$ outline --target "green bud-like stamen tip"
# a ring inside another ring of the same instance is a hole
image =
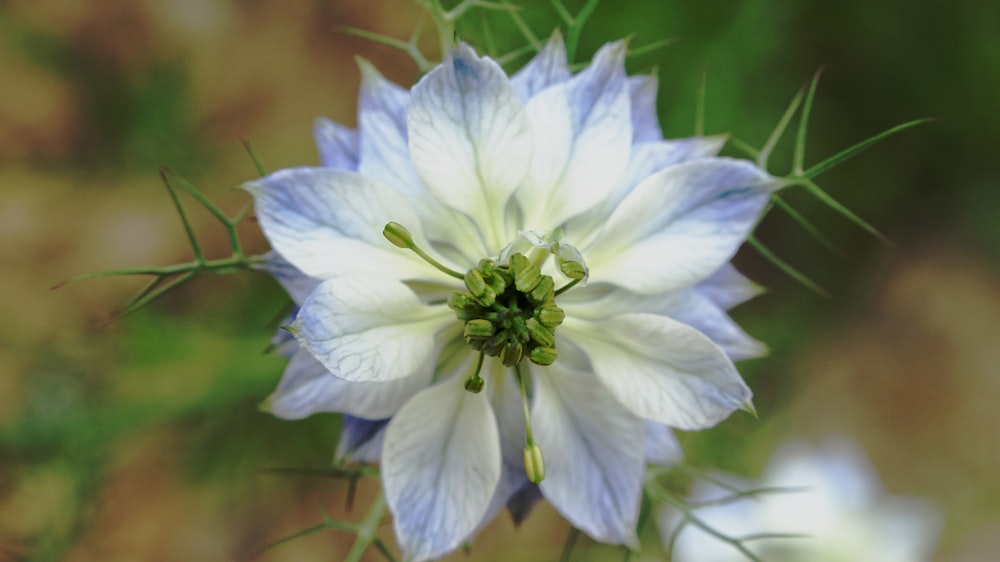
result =
[[[408,229],[396,222],[390,222],[385,225],[383,232],[384,237],[397,247],[405,249],[411,249],[414,245],[414,241]]]
[[[459,279],[463,279],[463,275],[451,269],[434,259],[417,246],[410,232],[401,224],[394,222],[388,222],[383,229],[383,236],[394,245],[400,248],[411,250],[428,263],[440,271],[448,275]]]
[[[526,475],[530,482],[537,484],[541,483],[545,476],[545,472],[544,461],[541,449],[534,443],[532,442],[526,445],[523,455],[525,470]]]
[[[526,358],[540,365],[550,365],[556,358],[554,329],[566,318],[564,312],[554,304],[554,282],[550,276],[542,274],[538,266],[531,263],[523,254],[514,253],[508,265],[499,265],[488,259],[482,260],[462,277],[467,291],[457,291],[448,298],[448,305],[465,324],[463,333],[466,340],[473,348],[487,355],[500,358],[505,367],[515,366]]]
[[[586,275],[586,270],[582,264],[572,261],[565,261],[560,264],[560,270],[563,274],[572,279],[583,279]]]
[[[476,366],[474,371],[466,380],[464,384],[465,390],[471,393],[476,394],[480,393],[483,389],[485,385],[485,381],[480,374],[484,361],[485,354],[480,353],[478,357]]]

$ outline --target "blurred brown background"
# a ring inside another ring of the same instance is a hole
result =
[[[0,268],[0,527],[0,560],[340,560],[353,537],[327,529],[258,554],[269,543],[319,522],[323,514],[359,521],[375,484],[362,482],[353,510],[345,510],[349,487],[343,481],[269,474],[268,466],[322,467],[332,456],[338,421],[331,415],[293,423],[276,420],[256,409],[281,376],[282,360],[262,354],[285,300],[273,282],[254,273],[196,280],[129,318],[108,323],[110,315],[143,286],[139,278],[93,279],[50,292],[51,285],[83,272],[188,261],[191,249],[156,171],[164,164],[194,183],[226,212],[235,214],[248,198],[234,187],[256,175],[240,141],[250,140],[268,169],[316,163],[309,127],[317,115],[353,125],[358,75],[353,56],[365,56],[391,78],[409,87],[420,74],[403,54],[337,31],[347,25],[406,39],[421,12],[408,0],[266,2],[257,0],[0,1]],[[848,434],[865,447],[890,493],[923,497],[937,505],[945,519],[936,560],[989,561],[1000,548],[1000,377],[1000,276],[1000,188],[994,154],[1000,143],[1000,7],[986,3],[947,4],[930,0],[808,6],[774,1],[645,2],[601,5],[584,34],[580,52],[586,57],[605,41],[633,34],[635,46],[674,36],[680,43],[630,61],[631,71],[659,68],[661,120],[667,137],[691,135],[700,70],[708,67],[707,132],[729,132],[759,147],[794,93],[819,66],[827,66],[815,105],[807,156],[811,163],[900,122],[929,115],[941,119],[888,141],[821,177],[819,183],[895,241],[890,249],[801,192],[788,198],[848,255],[831,254],[778,211],[758,231],[764,242],[835,295],[829,300],[813,294],[750,250],[740,254],[737,264],[770,292],[735,312],[741,323],[773,350],[770,356],[740,366],[756,395],[760,421],[739,414],[710,432],[684,436],[690,463],[755,477],[774,448],[788,437]],[[548,560],[558,557],[568,526],[544,505],[516,532],[504,515],[457,560]],[[228,255],[225,231],[187,197],[192,223],[209,258]],[[543,37],[558,21],[546,2],[526,5],[525,19]],[[573,560],[621,559],[622,551],[580,539]],[[244,244],[255,253],[267,248],[251,220],[241,225]],[[499,43],[518,40],[506,16],[490,14]],[[480,15],[473,13],[458,30],[474,43],[483,39]],[[792,143],[780,144],[775,171],[786,170]],[[659,556],[653,533],[647,533],[647,556]]]

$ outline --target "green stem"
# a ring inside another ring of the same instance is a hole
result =
[[[359,525],[356,531],[356,539],[344,561],[347,562],[358,562],[367,548],[378,540],[377,535],[379,524],[386,510],[386,502],[383,493],[380,491],[373,503],[368,513]]]

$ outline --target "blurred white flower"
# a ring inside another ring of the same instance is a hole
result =
[[[787,443],[773,456],[759,481],[751,483],[727,479],[734,489],[779,489],[736,499],[731,490],[701,480],[687,500],[693,506],[707,504],[694,510],[696,517],[716,531],[734,539],[753,537],[742,544],[765,562],[918,562],[931,560],[940,526],[939,513],[923,500],[885,495],[882,491],[878,477],[860,449],[846,438],[829,438],[818,448],[799,442]],[[689,522],[682,527],[675,541],[672,560],[676,562],[742,562],[750,559],[733,546]],[[674,508],[664,507],[660,513],[661,535],[667,542],[682,519]]]
[[[461,44],[409,92],[390,83],[364,62],[357,131],[322,120],[316,126],[323,167],[282,170],[248,185],[262,229],[292,273],[284,280],[302,306],[290,327],[300,346],[269,406],[278,415],[291,418],[334,410],[373,422],[389,418],[381,451],[383,485],[407,559],[426,560],[455,549],[509,501],[516,517],[540,491],[567,519],[599,541],[634,545],[645,463],[674,462],[680,454],[669,428],[700,429],[714,425],[738,408],[750,409],[750,393],[731,361],[761,353],[763,347],[738,328],[724,311],[756,294],[756,288],[727,264],[754,225],[778,182],[749,162],[716,157],[724,138],[662,139],[655,112],[656,79],[624,74],[625,43],[605,45],[586,69],[572,76],[558,35],[523,69],[509,79],[496,62]],[[381,425],[358,423],[354,435],[381,435]],[[365,456],[379,456],[374,436]]]

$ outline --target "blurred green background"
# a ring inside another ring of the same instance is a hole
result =
[[[268,466],[325,467],[338,434],[335,415],[286,423],[256,410],[278,381],[284,361],[262,353],[286,300],[274,282],[255,274],[199,279],[125,320],[107,321],[144,283],[138,278],[87,281],[50,292],[51,285],[83,272],[187,261],[191,250],[156,171],[164,164],[193,182],[230,214],[244,206],[248,196],[232,188],[256,175],[240,141],[250,140],[269,169],[316,163],[309,127],[320,114],[353,126],[358,76],[353,56],[365,56],[393,80],[409,87],[420,75],[406,55],[337,31],[347,25],[406,39],[421,11],[409,0],[268,2],[244,0],[0,1],[0,371],[0,560],[341,560],[351,536],[327,530],[257,554],[267,544],[319,521],[322,513],[359,520],[374,486],[362,482],[353,510],[345,509],[349,487],[342,481],[268,474]],[[675,36],[677,44],[629,60],[634,73],[658,68],[660,117],[667,137],[691,136],[701,72],[707,68],[707,132],[727,133],[760,147],[792,97],[819,67],[825,67],[813,113],[806,163],[812,163],[898,123],[931,115],[940,120],[904,133],[820,177],[819,184],[891,238],[889,248],[802,192],[788,198],[845,252],[845,258],[827,251],[777,211],[757,231],[763,242],[834,294],[828,300],[808,291],[751,250],[737,256],[739,268],[770,291],[734,313],[745,328],[772,348],[770,356],[740,365],[755,394],[760,420],[739,413],[712,431],[683,436],[690,463],[755,477],[776,445],[789,438],[849,434],[868,452],[889,493],[923,497],[938,506],[945,520],[935,560],[988,561],[1000,550],[1000,372],[1000,223],[1000,188],[995,153],[1000,144],[1000,3],[891,0],[837,3],[713,0],[606,2],[595,13],[581,40],[581,60],[609,40],[632,35],[634,47]],[[470,560],[547,560],[556,559],[569,526],[544,505],[517,531],[503,515],[472,546]],[[207,255],[220,258],[229,252],[224,230],[186,199]],[[544,38],[558,21],[548,2],[525,2],[524,18]],[[621,551],[580,539],[575,560],[621,559]],[[459,34],[484,47],[481,15],[474,13],[461,22]],[[498,44],[516,41],[506,15],[488,14]],[[267,248],[251,220],[241,230],[246,245],[256,253]],[[772,171],[785,172],[792,146],[780,144]],[[650,534],[646,541],[649,560],[663,555]]]

